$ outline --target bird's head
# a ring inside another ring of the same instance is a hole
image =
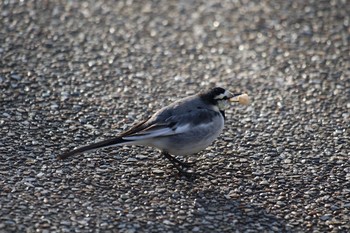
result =
[[[218,107],[220,111],[224,111],[226,109],[230,102],[237,102],[241,104],[248,104],[249,102],[249,98],[247,94],[241,94],[243,93],[235,94],[231,93],[231,92],[220,87],[215,87],[205,92],[200,95],[203,100]]]

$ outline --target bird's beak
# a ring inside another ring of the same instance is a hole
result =
[[[237,102],[241,104],[245,105],[249,104],[250,100],[248,95],[244,93],[242,94],[237,94],[232,97],[229,99],[231,103],[232,102]]]

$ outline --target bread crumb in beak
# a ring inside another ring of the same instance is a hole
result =
[[[237,102],[243,105],[248,105],[250,102],[249,96],[248,95],[244,93],[244,94],[239,95],[234,97],[230,99],[230,102]]]

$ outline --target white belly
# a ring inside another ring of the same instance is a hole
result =
[[[183,133],[165,137],[160,137],[156,139],[158,140],[153,140],[151,145],[167,152],[174,155],[178,155],[183,156],[193,154],[199,152],[207,147],[219,136],[223,129],[224,125],[224,120],[220,113],[220,117],[213,121],[208,124],[198,125],[188,131]]]

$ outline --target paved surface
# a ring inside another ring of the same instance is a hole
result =
[[[349,63],[350,1],[218,1],[118,1],[19,1],[6,1],[1,1],[0,32],[0,227],[0,232],[106,232],[110,231],[131,232],[350,232],[349,98],[350,76]],[[224,133],[210,148],[196,156],[190,156],[189,160],[201,159],[194,169],[204,175],[193,181],[177,176],[176,171],[151,148],[127,147],[100,150],[58,162],[54,155],[77,146],[114,135],[171,101],[214,85],[226,87],[234,91],[246,91],[253,97],[251,106],[233,106],[227,113],[227,125]]]

